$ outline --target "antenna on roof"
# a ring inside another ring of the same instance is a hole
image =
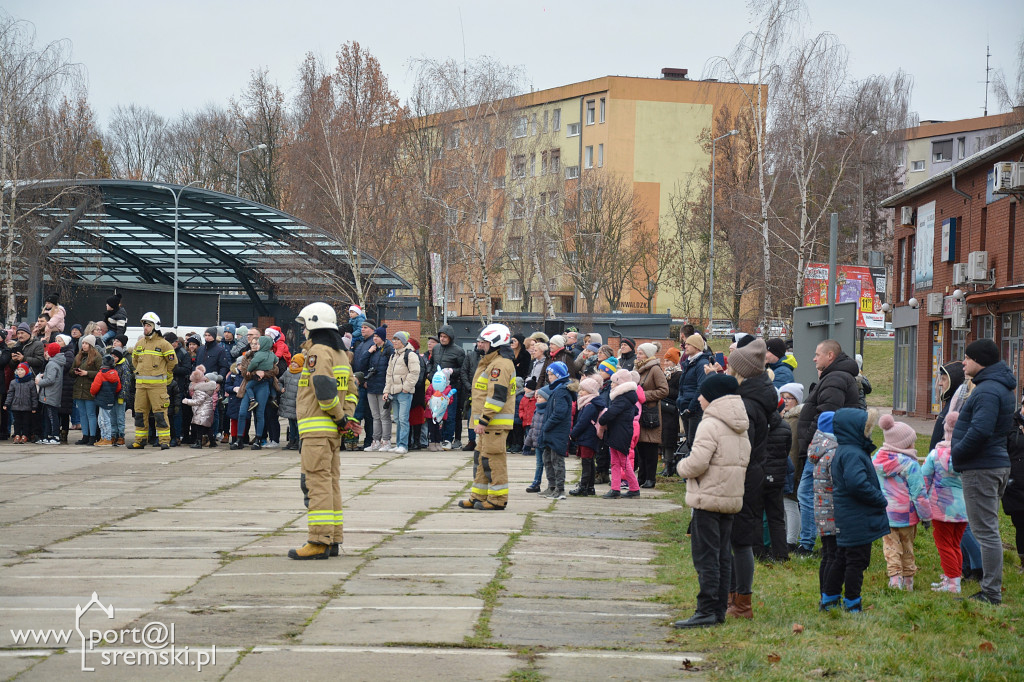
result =
[[[467,69],[466,46],[464,26],[461,11],[461,6],[458,10],[460,21],[460,29],[462,34],[463,52],[463,67],[464,87],[464,91],[467,75]]]
[[[986,50],[986,66],[985,95],[984,116],[988,116],[988,99],[990,79],[990,74],[991,68],[989,64],[991,55],[990,50],[990,46],[987,41]]]

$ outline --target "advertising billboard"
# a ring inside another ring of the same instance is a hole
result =
[[[858,312],[857,327],[883,329],[885,320],[881,308],[885,296],[886,268],[876,267],[841,265],[838,269],[836,292],[836,303],[856,303]],[[829,271],[828,263],[810,263],[805,273],[803,299],[803,306],[827,305],[827,290]]]

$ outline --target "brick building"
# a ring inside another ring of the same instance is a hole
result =
[[[896,335],[893,408],[896,412],[921,417],[937,414],[941,408],[934,383],[939,365],[963,358],[966,344],[980,338],[993,338],[1014,374],[1022,381],[1022,347],[1024,343],[1024,213],[1020,209],[1024,188],[1009,192],[993,192],[994,165],[1001,161],[1024,162],[1024,130],[968,157],[945,170],[881,202],[883,207],[895,209],[894,264],[890,293],[894,305],[892,320]]]

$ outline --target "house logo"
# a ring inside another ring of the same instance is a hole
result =
[[[105,606],[101,603],[96,592],[93,592],[91,598],[84,606],[80,605],[76,605],[75,612],[75,629],[81,639],[81,670],[84,672],[94,672],[95,668],[87,667],[87,640],[89,643],[88,649],[90,652],[97,642],[93,642],[92,635],[96,630],[91,631],[89,637],[87,638],[81,627],[81,621],[83,616],[87,613],[95,606],[110,619],[114,619],[115,615],[115,610],[113,605]]]

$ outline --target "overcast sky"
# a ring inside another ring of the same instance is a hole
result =
[[[40,42],[67,38],[73,45],[73,59],[87,67],[90,100],[102,123],[117,104],[140,103],[169,118],[211,102],[223,105],[246,85],[251,69],[265,67],[289,96],[302,57],[309,50],[329,57],[343,41],[357,40],[377,57],[403,101],[411,89],[410,59],[488,55],[522,68],[536,90],[607,75],[659,77],[662,66],[689,68],[691,77],[699,77],[711,57],[728,54],[751,25],[742,0],[635,2],[592,0],[588,2],[459,2],[444,0],[354,2],[177,0],[170,2],[111,0],[5,0],[2,7],[14,17],[34,22]],[[991,44],[992,66],[1016,74],[1015,49],[1024,32],[1024,2],[1017,0],[988,4],[949,0],[925,2],[808,0],[809,19],[802,28],[806,36],[830,30],[848,47],[853,78],[903,69],[914,79],[912,107],[924,119],[958,119],[983,115],[986,41]],[[989,113],[998,113],[998,105],[990,95]]]

